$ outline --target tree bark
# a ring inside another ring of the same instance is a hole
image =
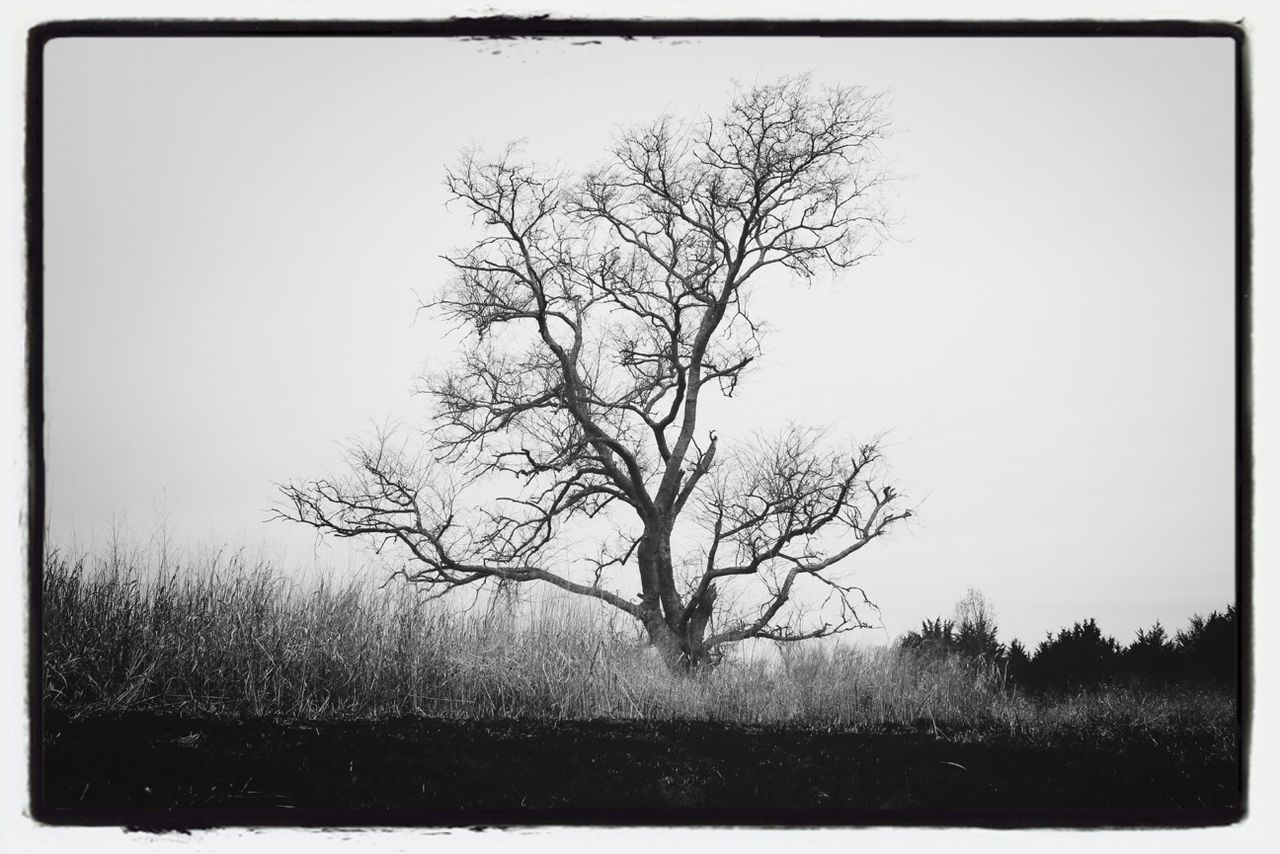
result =
[[[716,587],[710,584],[701,596],[689,603],[688,607],[689,613],[684,619],[685,626],[684,637],[690,667],[695,668],[712,663],[712,649],[707,648],[705,641],[707,628],[713,612],[713,607],[716,596]]]
[[[659,652],[668,669],[675,673],[688,674],[712,662],[712,650],[705,645],[706,631],[711,617],[716,594],[714,586],[709,587],[702,596],[684,605],[675,586],[670,540],[671,525],[661,523],[652,527],[639,545],[637,555],[641,568],[643,621],[651,643]]]

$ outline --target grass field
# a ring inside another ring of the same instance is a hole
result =
[[[1234,697],[1209,690],[1140,691],[1118,687],[1058,697],[1027,696],[991,663],[959,657],[929,656],[896,647],[849,648],[793,647],[778,655],[731,661],[692,678],[674,678],[646,648],[636,628],[589,603],[551,601],[492,607],[465,599],[431,600],[400,584],[379,588],[372,580],[302,585],[266,563],[250,563],[239,553],[219,554],[166,570],[118,555],[94,559],[52,552],[43,565],[43,645],[47,795],[65,810],[89,804],[153,804],[139,792],[169,791],[160,782],[112,791],[110,768],[130,762],[112,751],[128,733],[140,755],[197,775],[168,806],[226,804],[208,791],[233,792],[236,779],[266,779],[253,758],[270,754],[271,737],[260,732],[255,750],[190,751],[190,745],[217,743],[249,722],[288,743],[300,721],[314,728],[317,757],[354,742],[403,732],[398,750],[411,749],[415,731],[427,752],[445,749],[429,740],[448,731],[447,744],[473,744],[473,761],[485,765],[483,744],[500,744],[511,726],[526,726],[524,738],[565,739],[577,726],[604,727],[622,745],[629,726],[679,743],[688,727],[710,726],[697,743],[754,744],[743,732],[769,732],[813,746],[856,736],[874,739],[860,748],[882,771],[906,756],[927,755],[926,766],[982,767],[981,757],[1009,756],[1006,773],[989,769],[982,785],[961,775],[926,799],[895,777],[876,790],[906,792],[883,806],[961,806],[977,792],[987,792],[986,807],[1014,806],[1021,798],[1051,808],[1096,799],[1094,806],[1239,807],[1237,714]],[[200,778],[201,762],[239,755],[244,773]],[[623,761],[617,777],[650,792],[652,773]],[[1136,775],[1108,785],[1098,774],[1109,762]],[[1033,763],[1044,786],[1027,788],[1023,761]],[[791,770],[810,780],[825,753]],[[869,803],[856,787],[830,805]],[[684,788],[705,793],[713,781],[688,778]],[[488,740],[460,738],[451,728],[492,735]],[[963,763],[942,754],[967,749]],[[511,798],[494,789],[495,804]],[[657,755],[681,753],[671,744]],[[616,784],[609,797],[626,798]]]

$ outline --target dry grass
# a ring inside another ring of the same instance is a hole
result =
[[[912,727],[951,737],[994,732],[1034,738],[1073,732],[1159,732],[1199,728],[1221,734],[1233,732],[1233,699],[1209,694],[1161,695],[1111,691],[1041,703],[1022,696],[990,665],[957,657],[930,657],[895,648],[841,649],[796,646],[769,660],[736,660],[694,678],[673,678],[645,647],[636,626],[589,603],[551,601],[511,608],[456,609],[462,600],[426,601],[413,589],[399,584],[381,589],[371,582],[298,584],[263,562],[249,562],[239,553],[217,553],[166,572],[115,551],[97,560],[52,552],[43,564],[45,700],[51,707],[86,713],[160,709],[194,715],[250,715],[316,719],[408,715],[489,717],[687,719],[863,728]]]

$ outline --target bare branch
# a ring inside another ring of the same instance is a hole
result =
[[[851,87],[818,89],[800,77],[738,89],[723,116],[683,122],[669,116],[619,132],[609,160],[580,177],[529,165],[517,143],[492,156],[468,150],[444,178],[451,205],[471,217],[473,242],[445,257],[453,276],[427,307],[454,325],[465,345],[454,363],[423,379],[420,389],[435,406],[425,449],[414,452],[383,435],[352,450],[353,474],[287,485],[281,515],[337,537],[362,537],[407,559],[397,576],[432,591],[538,581],[611,604],[640,620],[670,660],[696,661],[718,645],[752,637],[795,640],[858,627],[859,590],[834,577],[841,563],[911,514],[886,482],[874,444],[836,452],[802,428],[754,447],[726,447],[700,422],[705,391],[731,397],[763,354],[766,325],[752,310],[752,293],[786,273],[801,281],[853,266],[876,251],[885,229],[878,144],[889,129],[879,96]],[[806,623],[792,596],[800,584],[821,592],[825,616]],[[628,572],[640,582],[638,604],[603,587],[606,577]],[[580,547],[607,523],[616,537],[595,550]],[[754,610],[733,605],[761,587],[766,595]],[[701,523],[701,543],[682,521],[689,514]]]

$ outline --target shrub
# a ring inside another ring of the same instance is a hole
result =
[[[1051,688],[1071,690],[1094,688],[1111,681],[1116,674],[1121,649],[1115,639],[1104,635],[1093,618],[1084,621],[1076,622],[1071,629],[1061,629],[1055,637],[1051,633],[1038,647],[1028,673],[1030,686],[1040,689]]]
[[[1178,632],[1175,639],[1178,668],[1186,680],[1221,686],[1235,691],[1239,664],[1238,630],[1237,613],[1234,606],[1228,606],[1224,612],[1213,611],[1208,618],[1193,616],[1187,629]]]

